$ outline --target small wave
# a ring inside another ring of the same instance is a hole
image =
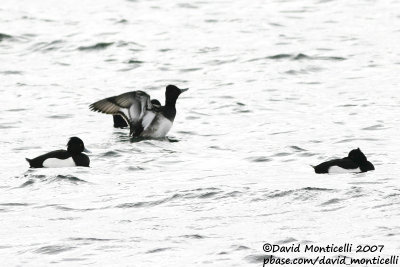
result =
[[[228,198],[237,197],[243,195],[243,192],[237,191],[233,191],[226,193],[223,195],[218,197],[218,199]]]
[[[127,24],[128,22],[128,20],[124,19],[122,19],[118,21],[115,23],[122,24]]]
[[[172,249],[170,248],[166,247],[168,248],[159,248],[147,251],[146,253],[150,254],[152,253],[156,253],[168,250]]]
[[[257,264],[262,265],[259,263],[263,263],[265,258],[270,257],[271,257],[275,259],[279,258],[273,255],[265,254],[253,254],[245,257],[245,261],[246,259],[248,262]]]
[[[129,60],[125,63],[130,64],[141,64],[145,62],[143,61],[142,61],[134,59],[131,59]]]
[[[387,129],[381,124],[376,124],[378,125],[374,125],[367,127],[360,129],[362,130],[382,130]]]
[[[84,180],[72,175],[57,175],[54,180],[58,180],[67,181],[75,183],[86,183],[88,182]]]
[[[11,70],[7,71],[1,71],[0,74],[9,75],[21,75],[24,73],[21,71],[14,71]]]
[[[75,247],[60,245],[55,245],[51,246],[45,246],[35,250],[34,252],[36,253],[43,254],[57,254],[74,249]]]
[[[62,206],[57,204],[48,204],[50,205],[39,206],[36,208],[41,208],[54,207],[56,209],[64,211],[83,211],[83,212],[96,210],[105,209],[108,207],[94,208],[71,208],[66,206]]]
[[[86,183],[88,182],[84,180],[72,175],[55,175],[57,176],[51,175],[41,175],[33,174],[27,173],[29,174],[24,175],[24,178],[28,178],[29,180],[23,183],[20,187],[25,187],[30,185],[34,183],[38,180],[42,182],[48,182],[50,183],[64,181],[71,182],[75,184],[82,183]]]
[[[278,135],[283,134],[296,132],[293,130],[292,131],[288,131],[276,132],[269,134],[272,135]]]
[[[10,35],[2,33],[0,33],[0,42],[7,39],[11,39],[14,38]]]
[[[348,139],[344,139],[336,142],[337,143],[345,143],[357,141],[381,141],[381,139],[373,138],[346,138]]]
[[[161,199],[152,201],[143,201],[131,203],[123,203],[114,207],[119,208],[133,208],[152,207],[160,205],[179,199],[199,199],[218,198],[215,196],[220,196],[220,198],[229,197],[235,196],[238,192],[230,192],[226,194],[228,195],[221,196],[222,191],[216,188],[200,188],[193,190],[185,190],[166,198]]]
[[[307,59],[311,59],[311,57],[307,55],[301,53],[299,54],[295,55],[297,56],[292,57],[293,60],[298,60]]]
[[[285,191],[281,191],[276,193],[270,194],[265,197],[269,198],[277,198],[286,196],[291,194],[296,191],[294,190],[289,190]]]
[[[54,218],[48,219],[51,221],[64,221],[75,220],[79,218],[77,217],[62,217],[58,218]]]
[[[216,23],[220,20],[214,19],[205,19],[204,22],[209,23]]]
[[[246,246],[242,245],[233,245],[235,246],[230,246],[236,251],[249,250],[250,248]]]
[[[23,188],[31,185],[34,184],[34,180],[30,179],[29,180],[25,182],[21,185],[20,184],[19,188]]]
[[[290,58],[294,57],[290,54],[279,54],[275,55],[266,57],[268,59],[283,59]]]
[[[306,152],[298,154],[300,157],[312,157],[318,154],[315,153]]]
[[[9,109],[5,111],[12,112],[16,112],[25,111],[29,109],[21,108],[17,108],[13,109]]]
[[[0,125],[0,129],[8,129],[17,128],[17,126],[12,124],[14,124],[14,122],[12,123],[3,123]]]
[[[346,60],[346,58],[337,56],[309,56],[305,54],[301,53],[297,54],[288,54],[282,53],[284,54],[278,54],[270,56],[260,58],[256,58],[248,60],[248,62],[263,60],[267,59],[268,60],[282,60],[284,59],[296,61],[307,60],[320,60],[337,61],[341,61]]]
[[[102,152],[101,157],[119,157],[122,155],[118,152],[114,151],[108,151],[103,153]]]
[[[310,195],[306,195],[315,192],[325,192],[334,191],[334,189],[323,188],[313,187],[304,187],[306,188],[302,188],[294,190],[289,190],[281,191],[277,190],[278,192],[269,193],[265,196],[268,198],[276,198],[283,197],[287,196],[292,195],[296,196],[296,199],[300,199],[299,198],[303,199],[307,199],[311,197]]]
[[[304,187],[306,188],[302,188],[301,190],[310,191],[336,191],[333,189],[324,188],[312,187]]]
[[[221,60],[219,59],[211,60],[204,63],[208,66],[210,65],[213,66],[217,66],[225,64],[233,63],[237,61],[236,57],[235,59]]]
[[[301,70],[290,70],[283,72],[290,75],[308,74],[308,71],[304,69],[299,69]]]
[[[136,208],[147,207],[151,207],[163,204],[180,197],[182,196],[180,194],[176,194],[171,197],[165,198],[160,200],[152,201],[148,201],[132,203],[125,203],[117,205],[116,208]]]
[[[192,4],[186,3],[181,3],[177,5],[179,6],[178,7],[182,8],[193,9],[197,9],[198,7]]]
[[[68,238],[68,240],[72,241],[76,241],[93,242],[101,242],[110,241],[114,241],[117,239],[110,239],[94,238],[87,238],[77,237],[75,238]]]
[[[62,40],[53,40],[55,41],[47,42],[40,42],[33,45],[30,49],[35,52],[47,52],[56,50],[61,49],[65,42]]]
[[[181,236],[184,238],[193,239],[203,239],[207,237],[197,234],[193,234],[191,235],[185,235]]]
[[[127,169],[130,171],[137,171],[146,170],[146,168],[137,166],[129,166]]]
[[[297,242],[297,239],[289,237],[289,238],[275,242],[278,244],[284,244]]]
[[[203,194],[202,194],[197,197],[201,198],[209,198],[218,194],[220,192],[208,192]]]
[[[296,151],[300,152],[304,151],[308,151],[307,150],[297,146],[291,146],[289,147]]]
[[[327,201],[322,203],[321,206],[325,206],[335,204],[341,203],[340,202],[344,199],[334,198],[332,199],[331,199]]]
[[[192,135],[196,135],[197,133],[193,131],[179,131],[177,132],[181,134]]]
[[[273,159],[263,156],[258,156],[260,157],[251,157],[245,158],[248,160],[252,162],[269,162],[273,160]]]
[[[87,259],[83,258],[63,258],[62,261],[84,261]]]
[[[342,209],[343,209],[342,205],[341,207],[329,208],[321,209],[321,212],[329,212],[336,211]]]
[[[352,187],[344,194],[349,195],[353,198],[365,196],[366,195],[361,187],[352,186]]]
[[[54,119],[64,119],[71,118],[74,116],[71,114],[59,114],[57,115],[53,115],[47,116],[47,118]]]
[[[311,60],[324,60],[337,61],[341,61],[347,59],[343,57],[333,56],[309,56],[305,54],[300,53],[293,57],[291,58],[294,60],[306,60],[304,59]]]
[[[284,152],[280,152],[275,154],[274,153],[273,157],[284,157],[292,155],[291,153]]]
[[[180,142],[180,140],[172,137],[166,137],[166,139],[167,141],[172,143],[179,142]]]
[[[86,51],[99,50],[105,49],[110,46],[114,44],[114,42],[108,42],[110,43],[102,42],[101,42],[94,45],[88,46],[82,46],[78,47],[78,50],[82,51]]]
[[[187,68],[185,69],[180,69],[180,72],[191,72],[195,71],[202,70],[202,68]]]
[[[25,203],[0,203],[0,206],[14,206],[12,207],[19,206],[28,206],[31,204]]]

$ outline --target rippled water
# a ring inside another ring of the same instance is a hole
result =
[[[2,0],[0,4],[0,131],[1,135],[0,252],[2,264],[32,266],[62,263],[66,265],[179,266],[261,266],[264,255],[262,246],[265,242],[280,244],[380,243],[385,245],[384,256],[399,251],[400,221],[399,156],[399,127],[400,1],[394,1],[257,1],[76,1],[20,1]],[[164,88],[168,83],[190,88],[178,101],[176,121],[166,140],[129,141],[128,130],[113,129],[111,116],[90,112],[87,105],[97,100],[131,90],[144,90],[163,102]],[[70,136],[80,136],[91,151],[91,168],[38,169],[29,170],[25,158],[63,147]],[[361,147],[377,170],[366,174],[316,175],[310,166],[333,157],[344,157],[349,150]]]

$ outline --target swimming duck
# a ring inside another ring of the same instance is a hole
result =
[[[164,106],[158,105],[159,103],[150,100],[150,96],[146,93],[142,91],[134,91],[111,97],[95,102],[89,106],[91,110],[113,115],[118,115],[122,117],[130,128],[130,135],[134,137],[157,138],[165,137],[171,128],[176,115],[176,102],[180,94],[189,89],[180,89],[174,85],[167,85],[165,93],[165,97],[166,101]]]
[[[90,152],[86,150],[83,142],[80,138],[76,137],[71,137],[67,144],[67,150],[58,150],[47,153],[32,159],[26,158],[31,168],[40,168],[69,167],[74,167],[78,166],[89,167],[90,161],[88,156],[81,152]]]
[[[347,157],[340,159],[335,159],[328,161],[322,163],[316,166],[312,166],[316,173],[352,173],[365,172],[370,171],[375,169],[373,163],[369,162],[363,152],[358,148],[350,151]]]

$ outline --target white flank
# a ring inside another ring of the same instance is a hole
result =
[[[145,129],[141,135],[143,137],[160,138],[165,137],[167,133],[168,133],[172,126],[172,122],[160,114],[156,117],[156,118],[152,120],[151,124]]]
[[[356,173],[361,172],[360,168],[352,169],[345,169],[338,166],[333,166],[328,169],[328,173],[333,174],[351,173]]]
[[[172,126],[172,122],[169,120],[163,117],[161,118],[164,118],[160,121],[156,130],[153,134],[152,137],[158,138],[163,137],[165,137],[167,133],[168,133]]]
[[[50,158],[46,159],[43,163],[43,167],[48,168],[68,167],[75,167],[76,165],[72,158],[73,157],[71,157],[66,159]]]

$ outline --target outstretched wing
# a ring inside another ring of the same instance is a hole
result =
[[[149,95],[142,91],[132,91],[117,96],[111,97],[98,101],[94,103],[89,106],[91,110],[114,115],[121,115],[126,121],[129,126],[130,126],[131,134],[136,135],[141,133],[137,133],[143,130],[142,120],[147,110],[152,110],[153,108]]]

